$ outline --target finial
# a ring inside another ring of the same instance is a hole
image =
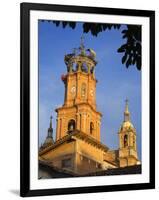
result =
[[[124,121],[130,121],[130,114],[128,106],[128,99],[125,100],[126,105],[125,106],[124,117]]]
[[[47,137],[51,137],[52,138],[53,131],[52,124],[52,118],[54,117],[50,116],[50,125],[48,129],[48,133]]]
[[[75,56],[77,52],[77,48],[73,48],[73,53]]]
[[[128,101],[127,97],[125,101],[126,103],[127,105],[129,100]]]
[[[126,103],[125,110],[126,113],[129,113],[128,104],[129,100],[127,99],[126,98],[125,103]]]
[[[84,36],[82,35],[81,37],[80,48],[79,48],[81,52],[81,55],[85,55],[85,51],[84,46],[85,48],[84,43]]]
[[[81,40],[81,45],[80,46],[84,48],[84,37],[82,33]]]

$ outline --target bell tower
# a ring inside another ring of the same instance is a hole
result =
[[[52,116],[50,116],[50,122],[49,127],[47,132],[47,136],[43,144],[41,144],[40,150],[41,150],[53,144],[54,144],[53,135],[52,120]]]
[[[74,130],[79,130],[93,137],[98,140],[100,140],[100,135],[101,113],[97,111],[96,106],[96,85],[97,81],[95,77],[95,68],[97,64],[96,57],[96,53],[91,49],[85,49],[84,43],[84,39],[82,36],[81,39],[80,48],[74,48],[72,53],[65,55],[64,59],[67,69],[67,74],[60,76],[64,84],[65,90],[64,99],[64,103],[62,107],[56,109],[57,115],[56,138],[58,140],[67,134],[71,133]]]
[[[126,100],[126,102],[124,114],[124,120],[122,124],[118,133],[119,137],[119,166],[122,167],[135,165],[139,163],[137,152],[136,137],[136,131],[130,120],[130,114],[128,106],[128,100]]]

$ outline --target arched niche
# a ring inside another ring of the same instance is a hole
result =
[[[128,145],[128,135],[126,135],[128,134],[124,135],[124,147],[127,147]]]
[[[92,135],[94,131],[94,126],[93,122],[90,122],[90,134]]]
[[[72,131],[75,130],[76,127],[76,123],[74,119],[70,119],[72,120],[69,120],[68,125],[68,131]]]

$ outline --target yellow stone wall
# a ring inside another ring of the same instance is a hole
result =
[[[72,66],[63,80],[65,88],[64,103],[62,107],[56,109],[57,114],[56,135],[56,142],[68,134],[68,125],[70,120],[75,120],[75,129],[76,129],[90,136],[100,142],[100,132],[101,120],[102,114],[97,111],[96,104],[96,85],[97,81],[94,73],[95,62],[91,59],[86,56],[72,56],[70,64],[78,64],[77,66],[78,70],[74,71]],[[53,149],[48,152],[43,154],[40,159],[42,159],[52,162],[54,166],[62,168],[62,161],[65,159],[71,159],[71,166],[67,169],[78,174],[85,174],[109,168],[123,167],[127,166],[136,165],[138,161],[137,151],[136,144],[136,134],[135,130],[129,120],[130,119],[128,110],[128,106],[125,113],[127,121],[124,121],[122,129],[119,132],[119,147],[118,151],[107,151],[99,148],[93,143],[89,143],[83,139],[79,139],[74,136],[74,140],[69,141],[62,144]],[[88,72],[81,71],[81,65],[87,62]],[[126,133],[128,136],[128,144],[126,148],[124,145],[124,136]],[[92,133],[90,130],[90,126],[91,122],[93,125]]]
[[[73,73],[69,73],[67,77],[67,81],[65,84],[65,96],[64,105],[61,107],[56,109],[57,115],[56,137],[56,140],[58,140],[67,134],[68,128],[68,123],[71,119],[75,120],[76,124],[76,129],[80,130],[86,134],[90,134],[90,124],[92,121],[94,129],[91,134],[91,136],[95,138],[99,141],[100,141],[100,134],[101,116],[102,116],[100,112],[96,111],[96,80],[93,76],[92,74],[87,74],[83,72],[75,72]],[[86,88],[85,92],[85,96],[82,96],[82,85],[85,84]],[[72,93],[72,88],[77,88],[73,91]]]
[[[104,156],[105,152],[101,149],[88,143],[82,140],[77,140],[76,145],[76,159],[75,157],[76,163],[75,172],[79,174],[84,174],[82,175],[89,173],[97,171],[100,171],[109,168],[114,168],[114,166],[109,163],[104,161]]]
[[[130,166],[137,165],[138,161],[135,157],[131,156],[127,157],[119,158],[120,163],[120,167],[125,167]]]
[[[72,168],[71,166],[70,170],[73,170],[74,165],[75,153],[75,141],[70,141],[72,142],[68,142],[61,144],[63,145],[58,146],[55,148],[45,153],[41,156],[41,159],[46,160],[52,162],[53,165],[59,168],[62,168],[61,163],[62,160],[66,159],[71,158],[72,162]]]
[[[129,166],[136,165],[138,161],[137,149],[136,144],[136,132],[134,128],[126,127],[124,127],[119,133],[119,165],[120,167],[124,167]],[[124,136],[127,135],[128,139],[127,145],[125,148],[124,143]]]
[[[76,147],[76,151],[80,154],[84,155],[86,156],[91,158],[89,159],[95,160],[99,162],[103,162],[103,152],[104,154],[103,150],[100,149],[95,146],[92,146],[94,145],[88,143],[83,140],[77,140]]]
[[[69,142],[66,142],[47,152],[42,155],[41,155],[40,159],[42,160],[46,160],[53,163],[51,164],[61,169],[65,169],[66,170],[71,171],[77,174],[82,175],[109,168],[114,168],[114,166],[109,163],[105,162],[103,157],[105,152],[101,149],[88,143],[83,140],[76,138],[75,138]],[[71,166],[67,168],[63,168],[62,165],[62,160],[66,160],[67,159],[71,159]]]
[[[67,134],[68,128],[68,124],[71,119],[75,120],[76,124],[76,129],[80,130],[85,133],[90,135],[99,141],[100,141],[100,131],[101,119],[101,115],[94,110],[87,104],[80,104],[80,105],[72,107],[63,108],[58,110],[57,125],[56,136],[56,140],[58,140]],[[92,133],[90,133],[90,124],[92,121],[94,125],[94,129]]]
[[[67,76],[67,80],[65,89],[65,93],[64,106],[72,106],[75,104],[77,104],[82,102],[86,102],[90,103],[96,110],[96,79],[90,74],[82,72],[75,72],[73,73],[69,73]],[[86,86],[85,91],[85,95],[83,95],[82,90],[82,85],[85,84]]]
[[[104,156],[103,159],[107,161],[113,162],[117,162],[117,158],[116,151],[113,150],[105,152],[103,156]]]
[[[76,144],[76,173],[80,174],[84,174],[93,172],[99,170],[101,170],[101,166],[99,169],[100,164],[103,162],[103,151],[94,147],[90,144],[87,143],[83,141],[78,140]]]

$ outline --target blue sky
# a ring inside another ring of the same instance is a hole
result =
[[[105,144],[112,149],[118,149],[118,131],[120,126],[123,121],[123,114],[125,106],[125,99],[129,98],[129,109],[131,113],[131,120],[137,131],[137,145],[139,157],[141,159],[141,73],[135,66],[131,66],[127,69],[121,62],[122,54],[117,53],[117,50],[124,42],[122,38],[121,30],[127,28],[123,24],[119,30],[114,30],[114,29],[100,33],[96,38],[89,33],[84,35],[84,43],[87,48],[91,48],[95,50],[97,55],[98,65],[97,63],[95,74],[98,81],[96,94],[97,102],[97,110],[103,113],[101,128],[101,142]],[[66,67],[64,61],[64,55],[72,52],[73,48],[79,47],[80,43],[80,38],[82,34],[82,24],[78,23],[75,29],[58,27],[51,23],[47,22],[39,22],[39,99],[39,144],[41,144],[45,139],[47,135],[47,129],[49,125],[49,119],[51,114],[53,118],[54,139],[56,132],[56,115],[55,108],[63,104],[64,98],[64,85],[61,79],[61,75],[66,73]]]

